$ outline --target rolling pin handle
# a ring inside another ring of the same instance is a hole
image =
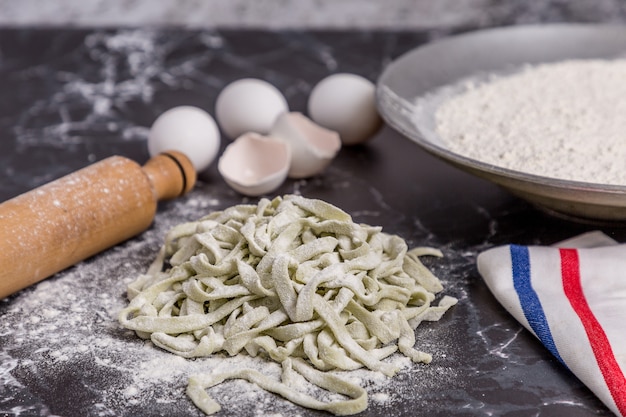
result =
[[[190,160],[182,153],[175,151],[167,151],[156,156],[149,160],[142,168],[144,172],[147,176],[153,188],[157,201],[172,199],[184,195],[192,189],[196,181],[196,172]]]

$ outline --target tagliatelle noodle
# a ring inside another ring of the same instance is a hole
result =
[[[221,408],[207,393],[207,389],[227,379],[246,379],[299,405],[343,415],[359,413],[367,407],[367,394],[364,389],[339,377],[333,371],[352,370],[365,367],[392,377],[399,369],[383,360],[398,350],[415,362],[430,363],[431,356],[414,348],[416,340],[414,330],[423,320],[436,321],[458,300],[446,295],[434,306],[435,294],[443,289],[441,283],[419,260],[420,255],[442,256],[440,251],[430,248],[416,248],[409,251],[403,239],[382,232],[381,228],[355,223],[347,213],[326,202],[289,195],[271,200],[263,199],[256,205],[239,205],[213,213],[197,221],[178,225],[167,234],[164,246],[146,274],[140,275],[128,288],[129,306],[119,313],[119,323],[161,348],[186,358],[203,357],[217,353],[263,355],[283,365],[282,381],[276,381],[251,369],[239,369],[228,373],[199,375],[190,378],[187,393],[194,403],[207,414],[215,413]],[[350,397],[340,401],[322,402],[293,388],[288,381],[294,371],[318,387]]]

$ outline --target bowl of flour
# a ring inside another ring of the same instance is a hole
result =
[[[542,209],[574,220],[626,222],[626,81],[626,27],[610,25],[555,24],[491,29],[447,38],[412,50],[391,63],[382,74],[377,84],[377,99],[379,111],[388,124],[432,154],[468,172],[493,182]]]

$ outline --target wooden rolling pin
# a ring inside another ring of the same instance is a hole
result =
[[[103,250],[130,238],[148,228],[154,219],[158,201],[177,197],[191,190],[196,180],[196,173],[189,159],[181,153],[172,151],[156,156],[148,161],[143,167],[131,160],[120,156],[113,156],[0,204],[0,299],[42,280]]]

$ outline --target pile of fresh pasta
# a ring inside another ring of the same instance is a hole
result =
[[[328,411],[337,415],[355,414],[366,409],[368,400],[365,389],[341,376],[341,372],[365,367],[392,377],[399,369],[384,359],[398,351],[416,362],[430,363],[431,355],[415,349],[415,329],[423,320],[436,321],[458,300],[446,295],[434,306],[435,294],[443,289],[441,283],[420,261],[420,255],[443,256],[439,250],[430,248],[409,248],[402,238],[381,232],[381,228],[354,223],[348,214],[329,203],[293,195],[263,200],[256,205],[239,205],[213,213],[197,221],[178,225],[167,234],[164,246],[149,270],[128,286],[129,305],[119,315],[120,323],[163,349],[186,358],[205,357],[215,354],[262,356],[282,364],[282,380],[275,380],[253,369],[238,369],[222,374],[208,373],[190,377],[187,392],[192,401],[208,415],[220,411],[220,405],[208,395],[207,389],[228,379],[243,378],[304,407]],[[297,390],[288,382],[295,371],[317,387],[346,396],[338,401],[324,402]]]

